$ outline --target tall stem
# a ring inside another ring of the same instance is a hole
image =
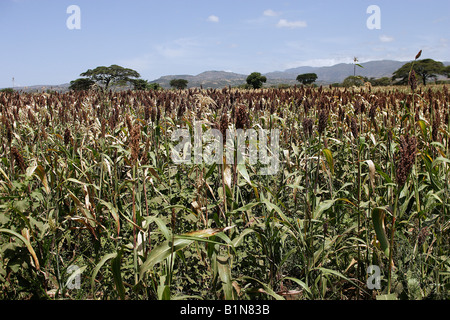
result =
[[[396,195],[394,208],[392,222],[391,231],[391,235],[389,253],[388,282],[388,295],[391,292],[392,276],[393,258],[394,244],[395,226],[397,213],[398,203],[398,197],[399,191],[396,190]]]

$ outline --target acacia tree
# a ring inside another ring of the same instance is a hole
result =
[[[121,84],[129,82],[132,82],[132,78],[139,78],[140,74],[136,71],[131,69],[122,67],[117,65],[112,65],[108,67],[100,66],[94,69],[89,69],[85,72],[80,75],[88,78],[103,85],[105,90],[107,90],[111,84]]]
[[[92,80],[88,78],[80,78],[70,82],[70,84],[69,89],[72,90],[76,91],[89,90],[91,87],[95,82]]]
[[[364,81],[362,77],[358,76],[347,76],[349,77],[345,78],[342,85],[345,87],[349,87],[356,86],[358,87],[364,85]]]
[[[252,86],[255,89],[261,88],[263,85],[267,80],[267,78],[266,77],[261,75],[261,73],[257,72],[253,72],[248,76],[246,80],[247,84]]]
[[[315,82],[316,81],[318,77],[317,74],[313,73],[304,73],[306,74],[301,74],[297,76],[296,80],[301,83],[305,85],[311,84]]]
[[[447,78],[450,78],[450,65],[448,66],[446,66],[443,70],[443,74],[447,76]]]
[[[188,81],[189,80],[181,79],[172,79],[170,82],[170,86],[175,88],[178,89],[185,89],[187,87]]]
[[[423,85],[426,85],[427,80],[432,79],[436,79],[438,75],[445,74],[444,66],[442,62],[439,62],[432,59],[425,59],[421,60],[418,60],[404,64],[404,65],[393,73],[392,80],[394,81],[400,79],[397,84],[408,84],[408,79],[411,69],[415,71],[416,75],[418,75],[422,81]]]

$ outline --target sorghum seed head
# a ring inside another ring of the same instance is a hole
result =
[[[408,82],[410,86],[412,91],[414,91],[417,87],[417,82],[415,73],[414,69],[412,69],[409,75]]]
[[[310,137],[312,135],[312,131],[313,123],[312,119],[306,118],[304,118],[303,121],[303,128],[304,134],[306,137]]]
[[[132,163],[135,164],[138,158],[139,154],[140,131],[140,126],[139,124],[135,124],[132,128],[130,134],[131,157]]]
[[[352,118],[351,121],[351,131],[353,135],[354,139],[357,139],[359,134],[358,130],[358,126],[357,123],[356,118]]]
[[[397,183],[399,187],[403,187],[411,170],[415,160],[417,142],[414,136],[410,137],[407,135],[400,137],[400,145],[399,152],[396,156],[397,160],[396,171],[396,177]]]
[[[246,105],[239,105],[236,111],[236,128],[239,129],[245,129],[249,124],[249,120],[247,110],[248,109],[244,106]]]
[[[66,146],[70,143],[71,137],[71,133],[69,129],[70,128],[66,128],[65,132],[64,133],[64,143]]]
[[[319,119],[318,130],[319,134],[322,134],[324,131],[327,125],[328,117],[328,112],[325,108],[321,110],[319,114]]]
[[[226,112],[223,112],[223,113],[220,120],[219,129],[221,131],[223,139],[224,139],[224,144],[226,141],[226,131],[228,128],[229,124],[228,120],[228,116]]]
[[[11,152],[13,159],[14,157],[15,164],[19,167],[22,172],[23,173],[24,173],[26,169],[25,162],[22,155],[20,153],[18,149],[14,146],[11,148]]]

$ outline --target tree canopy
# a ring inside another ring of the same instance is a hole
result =
[[[296,80],[301,83],[305,85],[311,84],[315,82],[316,81],[318,77],[317,74],[313,73],[304,73],[306,74],[301,74],[297,76]]]
[[[348,76],[348,77],[344,79],[343,84],[344,87],[360,86],[364,85],[364,81],[362,77],[358,76]]]
[[[177,89],[185,89],[187,87],[188,81],[189,80],[181,79],[172,79],[170,82],[170,86]]]
[[[430,79],[436,79],[438,75],[445,74],[445,69],[443,63],[436,61],[432,59],[425,59],[421,60],[418,60],[404,64],[404,65],[393,73],[392,80],[395,81],[400,78],[395,84],[407,84],[409,75],[411,70],[414,70],[419,79],[422,81],[423,85],[426,85],[426,82]]]
[[[250,85],[255,89],[261,88],[263,85],[267,80],[267,78],[266,77],[261,75],[261,73],[257,72],[253,72],[247,77],[246,82]]]
[[[100,66],[94,69],[89,69],[83,73],[79,76],[87,77],[93,81],[102,84],[106,90],[113,84],[124,84],[128,82],[132,82],[132,78],[138,78],[141,76],[137,71],[116,65],[112,65],[108,67]]]
[[[70,82],[70,84],[69,89],[72,90],[76,91],[89,90],[91,87],[95,82],[92,80],[88,78],[80,78]]]
[[[450,78],[450,65],[448,66],[446,66],[443,70],[443,74],[447,76],[447,78]]]

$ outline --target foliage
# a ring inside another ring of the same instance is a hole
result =
[[[364,81],[362,77],[358,76],[348,76],[348,77],[344,79],[343,84],[344,87],[350,87],[355,86],[357,87],[362,86],[364,85]]]
[[[132,81],[134,89],[135,90],[159,90],[163,88],[157,83],[150,83],[149,81],[142,79],[136,79]]]
[[[426,82],[431,79],[436,79],[439,74],[445,74],[444,63],[436,61],[432,59],[423,59],[421,60],[416,60],[405,64],[400,68],[393,73],[392,80],[395,81],[398,79],[397,84],[407,84],[409,76],[411,70],[414,70],[419,77],[423,84],[426,85]]]
[[[262,87],[263,85],[267,80],[267,78],[266,77],[261,75],[262,74],[258,72],[254,72],[250,74],[246,79],[247,84],[251,86],[252,88],[257,89]]]
[[[181,90],[186,88],[188,83],[188,80],[182,79],[172,79],[170,82],[170,86],[174,88],[179,89]]]
[[[450,65],[449,65],[445,67],[444,68],[442,74],[446,75],[448,79],[449,77],[450,79]]]
[[[0,89],[0,92],[7,93],[11,94],[15,92],[16,91],[12,88],[2,88],[4,89]]]
[[[380,78],[373,78],[367,79],[369,78],[364,78],[364,81],[369,82],[373,86],[387,86],[392,85],[392,83],[391,78],[387,77],[382,77]]]
[[[69,89],[72,90],[78,91],[85,90],[89,90],[93,86],[95,82],[92,80],[88,78],[80,78],[70,82],[70,84]]]
[[[301,87],[282,89],[207,89],[131,91],[73,91],[66,93],[0,93],[0,299],[9,299],[312,299],[342,300],[357,299],[449,299],[450,285],[449,231],[450,201],[450,147],[449,92],[446,86],[431,86],[413,91],[408,87],[365,88]],[[172,139],[173,130],[184,127],[192,136],[196,127],[204,133],[213,128],[235,131],[245,117],[246,128],[279,129],[279,169],[274,175],[259,175],[266,163],[195,163],[177,164],[172,161],[171,151],[179,142]],[[368,287],[370,265],[378,266],[381,272],[380,289]],[[78,289],[72,286],[76,278],[80,280]]]
[[[313,73],[304,73],[306,74],[301,74],[297,76],[296,80],[301,83],[305,85],[311,84],[315,82],[316,81],[318,77],[317,74]]]
[[[109,86],[115,84],[119,85],[121,84],[125,84],[128,82],[132,82],[132,78],[139,78],[140,76],[138,72],[134,70],[116,65],[112,65],[108,67],[102,66],[97,67],[94,69],[89,69],[85,72],[80,74],[80,76],[87,77],[93,81],[102,85],[103,85],[105,90],[108,90]]]

